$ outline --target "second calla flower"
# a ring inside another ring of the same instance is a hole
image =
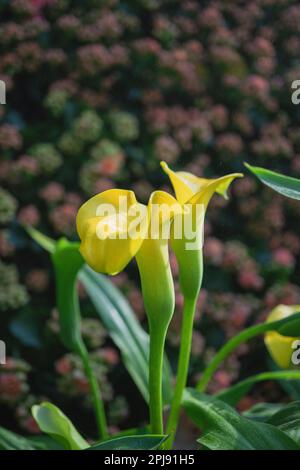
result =
[[[209,202],[215,192],[227,197],[226,191],[233,179],[244,176],[238,173],[215,179],[208,179],[200,178],[190,173],[181,171],[177,172],[172,171],[165,162],[161,162],[161,166],[170,179],[177,199],[183,210],[174,220],[171,242],[178,263],[180,288],[184,298],[181,338],[176,386],[171,406],[167,428],[168,438],[165,444],[166,448],[171,448],[177,428],[183,392],[186,385],[193,330],[193,322],[197,300],[202,281],[203,271],[203,257],[202,253],[204,220],[206,210]],[[180,225],[184,229],[180,237],[176,232],[178,220]],[[190,227],[187,234],[187,225]]]

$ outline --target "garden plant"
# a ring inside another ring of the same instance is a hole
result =
[[[298,222],[300,207],[300,106],[291,97],[299,72],[300,36],[300,8],[297,1],[255,1],[101,0],[0,0],[0,93],[0,143],[0,450],[152,450],[168,452],[175,449],[208,450],[300,450],[300,236]]]

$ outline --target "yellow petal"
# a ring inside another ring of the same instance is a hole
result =
[[[210,179],[200,178],[188,172],[175,172],[171,170],[165,162],[161,162],[161,166],[170,179],[178,201],[183,206],[183,212],[174,218],[171,240],[172,247],[178,262],[180,287],[185,299],[193,300],[197,298],[202,281],[203,267],[202,257],[203,233],[205,212],[208,204],[215,191],[226,198],[227,194],[226,192],[230,184],[235,178],[244,176],[239,173],[228,175],[215,179]]]
[[[243,177],[243,174],[237,173],[214,179],[199,178],[191,173],[182,171],[176,172],[172,171],[165,162],[161,162],[161,166],[170,179],[177,199],[180,204],[183,204],[189,201],[197,194],[203,198],[207,205],[214,192],[215,192],[227,198],[227,190],[231,182],[236,178]]]
[[[146,207],[137,203],[134,193],[130,191],[113,189],[103,192],[87,201],[79,210],[77,217],[77,228],[81,241],[80,251],[85,260],[95,271],[108,274],[116,274],[124,269],[131,259],[135,256],[141,245],[147,233],[148,227],[148,219]],[[140,215],[137,219],[137,213]]]
[[[216,192],[227,198],[227,190],[234,179],[237,178],[243,177],[243,174],[238,173],[234,173],[215,179],[206,180],[207,182],[204,186],[187,201],[188,204],[203,204],[205,210],[210,200],[214,194]]]
[[[273,359],[278,366],[283,369],[287,369],[292,366],[291,362],[291,358],[294,351],[292,347],[293,342],[295,341],[295,337],[289,337],[283,336],[278,333],[274,331],[271,331],[266,333],[264,338],[266,346]],[[270,314],[267,319],[267,322],[271,322],[283,319],[300,311],[300,305],[293,305],[289,306],[283,305],[278,305]]]
[[[161,165],[164,171],[169,177],[173,187],[177,199],[180,204],[184,204],[187,200],[191,198],[195,192],[195,188],[197,185],[196,179],[198,179],[193,175],[188,173],[182,172],[175,172],[171,170],[165,162],[161,162]]]
[[[84,227],[86,222],[89,218],[95,217],[100,215],[100,211],[104,204],[112,205],[119,213],[120,209],[120,204],[124,204],[127,203],[127,206],[130,207],[135,204],[137,204],[137,200],[133,191],[118,189],[111,189],[98,194],[94,196],[83,204],[80,208],[77,215],[76,221],[77,227],[77,231],[79,235],[80,239],[82,239],[84,231]]]
[[[155,191],[151,194],[148,205],[149,229],[148,234],[150,238],[164,238],[169,239],[169,233],[168,233],[171,223],[175,216],[182,212],[182,207],[175,198],[171,195],[163,191]]]

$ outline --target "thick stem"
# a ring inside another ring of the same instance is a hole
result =
[[[106,439],[108,436],[106,419],[104,406],[100,390],[98,383],[91,366],[88,353],[84,345],[82,343],[78,352],[79,352],[90,387],[91,394],[93,402],[97,426],[100,439]]]
[[[170,436],[164,444],[164,449],[171,449],[172,447],[177,429],[183,392],[186,385],[188,373],[190,355],[193,329],[193,323],[195,311],[196,299],[185,299],[183,313],[181,336],[181,340],[176,384],[167,425],[167,434]]]
[[[163,410],[162,387],[162,379],[163,363],[164,347],[166,332],[162,332],[157,328],[150,325],[150,343],[149,366],[149,399],[151,433],[162,435],[163,433]]]

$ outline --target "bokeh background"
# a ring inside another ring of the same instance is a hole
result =
[[[215,1],[175,0],[0,0],[0,78],[7,84],[7,105],[0,105],[0,311],[0,338],[7,342],[8,362],[0,368],[0,425],[25,433],[37,433],[37,428],[30,414],[31,405],[46,399],[61,407],[80,428],[91,437],[95,436],[90,402],[87,398],[88,385],[78,359],[63,348],[59,339],[53,273],[49,257],[32,242],[21,225],[30,224],[51,237],[76,239],[75,216],[81,203],[95,193],[114,187],[132,188],[143,203],[154,188],[170,190],[167,179],[160,169],[159,160],[165,160],[174,169],[184,169],[200,176],[210,177],[243,170],[243,160],[300,177],[300,107],[291,104],[291,81],[300,78],[300,4],[292,0]],[[199,300],[193,342],[190,383],[195,383],[201,370],[223,343],[246,326],[265,319],[268,312],[279,303],[300,303],[299,270],[300,235],[299,226],[300,204],[296,201],[285,199],[263,187],[247,173],[245,178],[234,183],[229,202],[215,195],[210,205],[205,226],[205,268],[204,285]],[[147,419],[146,407],[120,360],[118,351],[113,345],[79,285],[84,315],[83,332],[105,397],[111,428],[115,430],[143,424]],[[267,369],[267,355],[261,338],[238,350],[215,376],[209,388],[214,392],[250,374]],[[126,296],[141,322],[146,324],[136,267],[133,262],[126,271],[113,279]],[[238,406],[243,410],[260,401],[285,401],[287,396],[279,385],[268,382],[256,387]],[[182,299],[178,291],[176,263],[171,257],[176,284],[176,311],[168,337],[168,353],[173,366],[177,360]]]

